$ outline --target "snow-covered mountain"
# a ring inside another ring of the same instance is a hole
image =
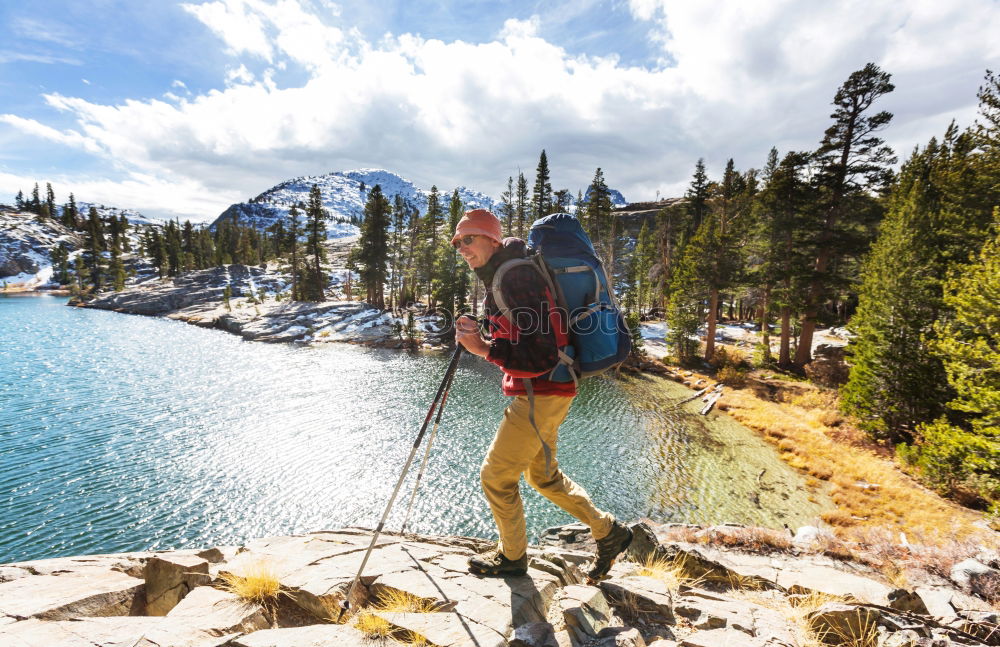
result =
[[[418,187],[412,182],[390,171],[382,169],[360,169],[322,175],[301,177],[282,182],[247,202],[232,205],[211,224],[212,229],[225,219],[238,218],[241,225],[265,229],[280,219],[284,219],[293,205],[306,204],[312,185],[317,185],[321,192],[323,205],[333,221],[327,225],[329,239],[357,234],[359,229],[350,222],[363,220],[365,204],[373,187],[377,184],[391,202],[397,194],[407,200],[423,214],[426,210],[430,190]],[[492,208],[496,202],[486,194],[463,187],[457,189],[466,209],[479,208]],[[446,210],[453,188],[439,187],[442,208]]]
[[[100,204],[85,202],[77,202],[77,210],[81,217],[86,218],[89,212],[90,207],[95,207],[99,215],[105,219],[112,217],[118,218],[124,215],[128,221],[129,225],[145,225],[162,227],[166,225],[166,221],[161,219],[146,216],[139,212],[132,209],[123,209],[115,207],[110,207]]]

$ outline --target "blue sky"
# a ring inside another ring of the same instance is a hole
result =
[[[952,118],[967,126],[975,116],[975,93],[986,68],[1000,68],[1000,3],[996,0],[804,3],[793,0],[739,0],[698,3],[639,0],[556,2],[335,2],[328,0],[59,1],[7,2],[0,9],[0,151],[0,201],[9,202],[18,189],[51,180],[61,202],[71,190],[78,199],[138,209],[149,215],[209,221],[233,201],[246,199],[289,177],[362,167],[386,167],[424,186],[470,186],[496,195],[518,167],[531,177],[541,148],[547,149],[556,188],[582,189],[600,165],[610,183],[633,201],[681,193],[699,156],[716,175],[732,156],[740,169],[761,165],[772,145],[783,151],[815,148],[827,124],[832,94],[849,73],[872,60],[892,74],[897,90],[881,106],[897,115],[884,135],[901,156],[943,130]]]

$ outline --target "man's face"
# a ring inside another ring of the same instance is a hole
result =
[[[458,245],[458,250],[471,269],[475,269],[484,266],[499,247],[499,243],[495,242],[491,238],[481,235],[470,235],[458,240],[455,244]],[[471,238],[471,242],[465,242]]]

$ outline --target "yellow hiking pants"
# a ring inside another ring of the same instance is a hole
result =
[[[610,531],[614,516],[595,507],[585,490],[571,480],[559,469],[556,454],[559,427],[565,418],[572,402],[572,397],[549,395],[535,396],[535,421],[542,437],[551,449],[550,475],[546,476],[545,457],[541,443],[529,420],[529,399],[525,396],[517,396],[505,410],[503,421],[498,429],[481,468],[481,481],[483,490],[490,505],[500,536],[499,550],[509,559],[515,560],[524,555],[527,549],[526,521],[519,491],[519,480],[523,473],[531,486],[551,501],[589,527],[595,539],[604,538]]]

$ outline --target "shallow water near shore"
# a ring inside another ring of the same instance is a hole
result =
[[[355,525],[374,527],[388,499],[449,359],[447,353],[409,353],[332,344],[317,348],[245,342],[234,335],[168,320],[65,307],[65,298],[50,296],[0,296],[0,563],[62,555],[236,544],[257,536],[288,534]],[[655,377],[586,380],[560,433],[560,467],[589,491],[596,504],[627,520],[645,516],[661,521],[736,522],[792,527],[814,521],[820,508],[806,500],[799,478],[753,433],[723,416],[698,417],[698,402],[674,407],[690,390]],[[492,520],[478,484],[478,468],[507,401],[499,391],[499,370],[468,355],[462,359],[408,528],[414,532],[494,537]],[[530,536],[572,519],[523,484]],[[402,522],[422,450],[386,527],[396,531]]]

